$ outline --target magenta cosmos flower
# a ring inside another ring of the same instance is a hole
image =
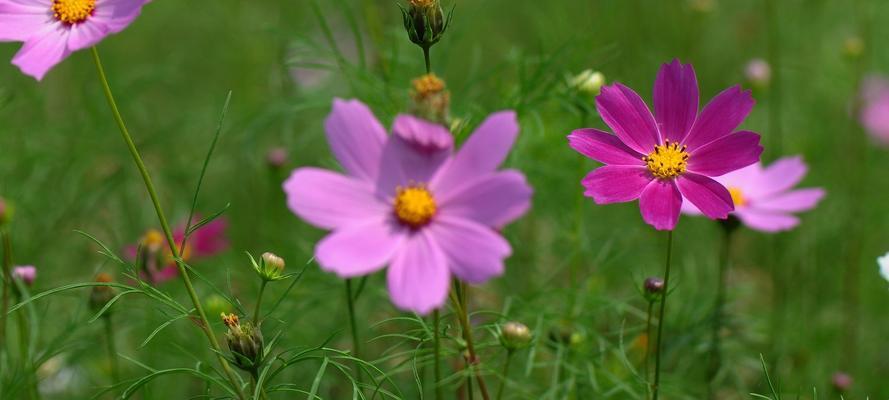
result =
[[[752,165],[716,178],[716,180],[728,188],[735,206],[733,213],[744,225],[752,229],[767,232],[777,232],[794,228],[801,221],[792,214],[813,209],[826,193],[822,188],[791,189],[807,174],[807,167],[800,157],[786,157],[778,160],[765,169],[759,162]],[[683,212],[692,215],[702,214],[694,205],[683,203]]]
[[[698,88],[694,69],[675,60],[660,69],[654,88],[654,116],[636,92],[620,83],[603,87],[596,99],[596,107],[606,124],[614,131],[614,135],[595,129],[578,129],[568,136],[570,146],[580,153],[604,164],[585,177],[582,182],[586,196],[592,197],[598,205],[639,200],[643,219],[658,230],[673,230],[678,220],[683,198],[689,200],[710,218],[725,219],[733,209],[732,199],[728,190],[712,178],[755,163],[762,152],[758,134],[746,131],[734,132],[755,104],[749,93],[736,86],[721,92],[698,114]]]
[[[152,229],[146,232],[137,244],[133,244],[126,247],[125,252],[130,260],[136,261],[137,256],[141,256],[138,264],[142,269],[140,273],[142,278],[154,284],[162,283],[178,277],[179,272],[162,232]],[[230,246],[225,233],[228,223],[224,218],[217,218],[194,232],[190,237],[181,255],[186,262],[212,257],[224,251]],[[173,232],[174,239],[180,248],[184,237],[185,227],[182,223]],[[196,216],[195,220],[200,220],[200,216]]]
[[[0,0],[0,41],[13,41],[24,42],[23,48],[13,57],[12,63],[20,68],[22,72],[39,80],[53,67],[74,52],[95,45],[107,36],[119,32],[128,26],[139,14],[143,5],[150,0]]]
[[[864,80],[861,90],[862,104],[860,115],[860,122],[868,133],[882,145],[889,145],[889,81],[881,77],[875,76],[871,76]]]
[[[390,136],[365,105],[356,100],[346,101],[337,99],[325,124],[328,142],[334,155],[345,170],[345,174],[311,167],[296,169],[283,185],[289,208],[309,224],[333,231],[316,245],[315,256],[321,267],[344,278],[366,275],[388,266],[387,279],[391,298],[397,307],[423,314],[442,306],[446,300],[452,275],[471,283],[481,283],[504,272],[504,259],[511,254],[510,244],[495,231],[528,211],[532,191],[521,173],[513,170],[497,171],[516,139],[519,129],[515,113],[511,111],[499,112],[488,117],[467,140],[458,152],[453,153],[453,139],[447,128],[410,116],[396,116]]]
[[[12,272],[12,276],[22,281],[25,285],[30,286],[32,285],[36,278],[36,267],[29,265],[24,266],[17,266],[13,268]]]

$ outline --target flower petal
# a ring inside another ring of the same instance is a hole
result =
[[[758,183],[758,187],[755,193],[755,197],[766,197],[770,195],[787,191],[799,183],[805,176],[808,170],[807,166],[800,156],[794,157],[787,157],[777,160],[761,171]]]
[[[319,242],[315,249],[315,258],[323,270],[335,273],[342,278],[348,278],[365,275],[381,269],[389,262],[404,243],[407,235],[406,231],[394,222],[386,218],[382,217],[365,221],[334,231]]]
[[[73,52],[85,48],[90,47],[101,41],[105,37],[109,34],[108,29],[104,24],[88,21],[69,27],[70,32],[68,42],[68,50]]]
[[[697,115],[699,104],[699,91],[694,68],[689,64],[681,64],[677,59],[669,64],[664,64],[658,73],[654,88],[654,106],[656,118],[661,136],[673,142],[681,142],[694,124]]]
[[[653,179],[645,167],[621,166],[606,165],[593,171],[582,180],[582,184],[586,189],[584,196],[592,197],[597,204],[606,204],[631,201],[639,198],[643,191]]]
[[[387,277],[388,287],[392,301],[398,308],[415,312],[424,315],[443,306],[446,300],[450,282],[450,274],[444,253],[434,241],[426,230],[419,230],[410,235],[400,250],[396,253],[388,270]]]
[[[107,26],[110,34],[120,32],[132,23],[132,22],[141,12],[142,7],[151,0],[99,0],[93,18]]]
[[[504,259],[511,254],[511,248],[508,242],[494,230],[470,220],[459,218],[442,216],[428,227],[431,235],[447,257],[450,271],[460,279],[475,284],[483,283],[493,277],[500,276],[504,271]]]
[[[384,146],[379,176],[377,186],[378,193],[385,198],[394,197],[397,187],[412,184],[425,184],[429,182],[441,166],[451,154],[453,139],[450,133],[444,127],[409,116],[397,116],[393,126],[393,134],[389,137]]]
[[[673,180],[662,180],[658,179],[652,181],[643,191],[640,197],[640,210],[644,221],[658,230],[673,230],[677,224],[680,213],[682,200],[682,196]]]
[[[660,141],[659,135],[655,121],[648,107],[636,92],[620,83],[602,87],[600,95],[596,97],[597,110],[607,125],[614,131],[618,138],[629,147],[642,154],[649,154]]]
[[[756,201],[756,202],[750,206],[758,210],[780,212],[799,212],[809,210],[815,207],[819,201],[823,198],[826,193],[823,189],[817,188],[810,188],[808,189],[801,189],[788,192],[769,198]]]
[[[320,228],[331,229],[346,226],[365,219],[386,215],[389,207],[375,196],[373,186],[369,183],[337,173],[317,168],[301,168],[294,171],[290,177],[283,183],[283,188],[287,196],[287,204],[291,211],[301,218],[313,225]]]
[[[596,129],[587,128],[573,131],[568,137],[569,146],[578,152],[590,158],[602,163],[612,165],[634,165],[632,166],[644,165],[642,159],[643,155],[628,147],[616,136]]]
[[[729,213],[734,210],[733,201],[729,191],[720,183],[708,177],[691,173],[687,173],[677,178],[677,185],[682,195],[697,207],[703,214],[712,219],[723,219],[727,218]]]
[[[741,124],[752,109],[755,102],[752,97],[750,91],[743,91],[738,85],[725,90],[712,99],[704,108],[683,143],[692,151],[731,133]]]
[[[752,229],[770,233],[788,230],[793,228],[799,224],[799,219],[791,214],[766,212],[757,211],[746,207],[744,210],[738,210],[735,214],[741,221],[746,226]]]
[[[692,172],[712,177],[724,175],[729,172],[743,168],[756,163],[760,158],[763,148],[760,144],[760,135],[747,131],[741,131],[721,138],[706,145],[691,153],[687,169]]]
[[[12,64],[18,66],[22,72],[38,80],[42,80],[46,73],[70,54],[67,48],[68,33],[69,31],[60,24],[55,24],[43,32],[29,38],[15,56],[12,60]]]
[[[474,221],[489,227],[501,227],[522,216],[527,212],[531,204],[532,189],[528,184],[523,174],[514,170],[507,170],[486,175],[461,188],[457,191],[447,193],[439,198],[440,215],[456,216]]]
[[[505,160],[519,133],[519,127],[515,111],[503,111],[491,115],[476,129],[453,158],[440,168],[430,185],[436,192],[446,192],[462,185],[473,178],[493,171]]]
[[[0,41],[25,41],[37,34],[53,23],[48,11],[51,6],[51,2],[38,0],[34,1],[18,1],[0,0]]]
[[[380,159],[386,139],[386,134],[385,130],[366,105],[357,100],[350,100],[334,99],[332,111],[325,121],[325,128],[329,144],[334,155],[348,174],[355,177],[367,180],[376,180],[379,170]]]

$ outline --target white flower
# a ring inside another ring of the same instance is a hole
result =
[[[881,275],[889,282],[889,252],[883,256],[877,258],[877,262],[879,266]]]

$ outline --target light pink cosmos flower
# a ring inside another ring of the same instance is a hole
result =
[[[36,267],[29,265],[25,266],[17,266],[13,268],[12,275],[13,277],[22,281],[25,285],[30,286],[32,285],[36,278]]]
[[[880,143],[884,145],[889,145],[889,81],[881,77],[875,76],[871,76],[864,80],[861,90],[862,104],[860,112],[860,121],[862,125],[869,134]]]
[[[23,48],[13,57],[12,63],[20,68],[22,72],[39,80],[53,67],[74,52],[94,45],[109,35],[117,33],[126,28],[140,13],[143,5],[151,0],[0,0],[0,42],[9,41],[24,42]]]
[[[736,209],[732,212],[746,227],[765,232],[777,232],[791,229],[798,225],[800,220],[792,214],[813,209],[825,195],[825,191],[820,188],[792,189],[807,174],[807,167],[800,157],[786,157],[776,161],[766,169],[759,163],[747,167],[716,178],[716,180],[728,188]],[[690,215],[700,215],[701,213],[693,204],[683,203],[683,212]]]
[[[607,165],[598,168],[584,178],[585,195],[593,198],[598,205],[639,200],[642,219],[659,230],[673,230],[678,220],[683,199],[689,200],[712,219],[725,219],[733,209],[732,199],[728,190],[712,178],[758,162],[762,149],[759,134],[747,131],[734,132],[755,105],[749,91],[743,91],[737,86],[725,90],[715,97],[698,113],[698,87],[693,67],[675,61],[660,68],[654,87],[654,115],[635,91],[619,83],[603,87],[595,105],[604,122],[614,131],[614,135],[597,129],[578,129],[568,136],[569,144],[575,151]]]
[[[289,208],[298,216],[316,227],[332,230],[315,248],[316,259],[322,268],[345,278],[369,274],[388,266],[387,278],[390,295],[396,307],[424,314],[442,306],[446,300],[452,275],[470,283],[481,283],[504,272],[504,259],[511,254],[511,246],[495,230],[522,216],[529,208],[532,191],[521,173],[513,170],[497,171],[516,139],[519,129],[514,111],[503,111],[489,116],[455,154],[452,136],[446,128],[411,116],[397,115],[390,136],[365,104],[358,101],[336,99],[324,126],[332,152],[344,169],[346,174],[310,167],[297,169],[283,185]]]
[[[145,233],[138,243],[127,246],[125,250],[128,259],[136,261],[137,256],[141,255],[138,265],[143,269],[140,273],[144,279],[154,284],[162,283],[178,277],[179,272],[163,234],[157,230],[151,229]],[[228,223],[224,218],[217,218],[199,229],[192,234],[186,244],[185,249],[181,249],[181,256],[186,262],[214,256],[224,251],[230,246],[225,233]],[[173,232],[174,239],[180,248],[184,237],[185,227],[182,223]],[[196,216],[195,220],[200,220],[200,216]]]

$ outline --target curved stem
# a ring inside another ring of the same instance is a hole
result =
[[[463,335],[467,345],[468,356],[467,363],[472,372],[475,376],[481,393],[484,400],[491,400],[483,378],[479,372],[478,368],[479,360],[474,345],[472,333],[472,328],[469,320],[467,307],[468,301],[468,285],[461,284],[458,289],[463,293],[459,300],[454,297],[452,297],[463,331]]]
[[[506,381],[507,381],[509,369],[511,361],[514,351],[508,349],[507,354],[506,359],[505,359],[502,371],[502,377],[498,389],[496,399],[501,400],[503,394]]]
[[[433,311],[433,325],[434,333],[433,331],[434,353],[434,364],[433,368],[434,372],[434,384],[435,400],[442,400],[443,396],[442,389],[440,385],[441,379],[441,371],[440,366],[441,360],[440,325],[440,313],[438,309]]]
[[[347,299],[349,317],[353,349],[353,356],[357,359],[361,357],[360,344],[360,340],[358,334],[358,330],[355,313],[354,299],[352,289],[352,279],[346,279],[345,282],[346,290],[345,294]],[[362,379],[362,368],[359,362],[356,361],[356,380],[360,383]]]
[[[258,327],[260,322],[260,313],[262,300],[265,288],[268,282],[263,278],[257,298],[254,312],[253,321],[254,326]]]
[[[201,322],[201,326],[225,373],[233,388],[240,399],[246,399],[238,379],[228,363],[223,357],[222,349],[211,327],[180,255],[180,250],[177,246],[149,173],[120,113],[114,98],[96,47],[92,47],[91,51],[103,91],[121,135],[136,166],[139,171],[156,213],[163,232],[174,259],[180,275]]]
[[[653,396],[653,400],[658,400],[659,391],[662,347],[663,326],[665,325],[664,320],[667,298],[669,294],[669,283],[671,260],[672,253],[673,231],[668,231],[666,257],[665,265],[664,284],[659,313],[658,322],[658,334],[655,353],[655,375],[654,382],[652,386]]]

